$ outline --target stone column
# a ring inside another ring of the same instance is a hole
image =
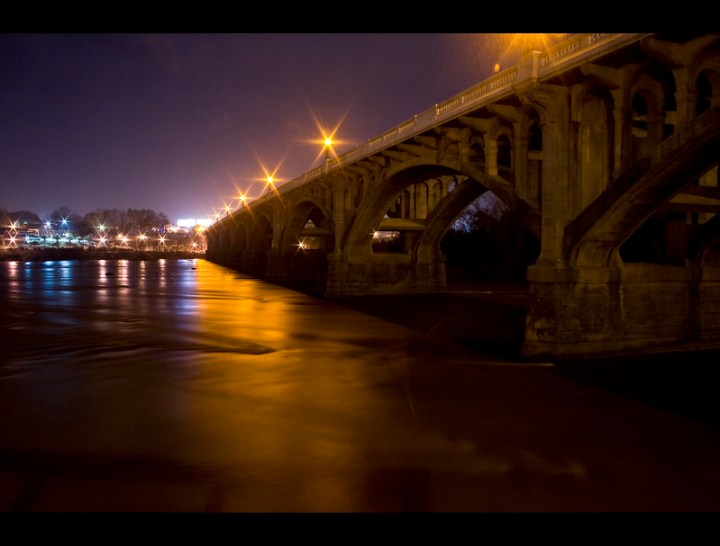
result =
[[[407,219],[416,219],[415,192],[415,185],[411,185],[407,187],[408,198],[408,202]]]
[[[623,171],[629,166],[632,158],[632,144],[630,111],[624,104],[624,94],[622,90],[611,90],[615,106],[613,113],[614,117],[615,135],[614,144],[613,178],[618,178]]]
[[[347,281],[347,256],[343,251],[342,242],[345,232],[345,184],[343,178],[337,178],[332,181],[331,186],[332,217],[334,228],[334,248],[333,252],[327,255],[327,278],[325,290],[326,297],[337,297],[345,294]]]
[[[681,134],[685,126],[691,121],[694,116],[697,98],[697,91],[688,87],[689,80],[687,68],[682,68],[673,70],[673,74],[676,82],[676,93],[675,91],[676,105],[675,134]]]
[[[498,175],[498,148],[496,136],[495,134],[491,135],[488,133],[483,133],[483,139],[485,147],[486,173],[490,175]]]
[[[533,193],[531,185],[528,179],[528,170],[527,163],[529,140],[526,123],[522,121],[513,122],[514,141],[515,153],[512,167],[516,182],[516,189],[520,198],[537,206],[538,202],[537,196]]]
[[[344,179],[337,177],[332,182],[332,209],[334,229],[335,239],[335,245],[334,252],[339,254],[342,250],[341,243],[345,230],[345,186]]]
[[[543,153],[542,172],[542,189],[541,248],[538,264],[554,265],[564,261],[562,245],[565,227],[572,216],[569,203],[571,162],[570,158],[569,93],[568,88],[546,85],[536,85],[521,91],[521,100],[531,105],[539,112],[542,131]]]
[[[427,218],[428,206],[428,188],[426,183],[419,183],[417,188],[416,195],[416,219],[423,219]]]

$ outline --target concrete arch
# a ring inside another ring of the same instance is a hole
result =
[[[509,179],[513,179],[514,167],[514,157],[513,140],[510,131],[500,131],[495,140],[497,151],[497,174]]]
[[[452,171],[435,165],[423,163],[409,165],[405,164],[397,171],[393,173],[388,172],[383,182],[375,187],[368,195],[356,212],[354,218],[347,231],[342,245],[346,253],[356,256],[362,256],[367,259],[372,255],[372,242],[373,234],[379,227],[383,217],[396,201],[398,195],[404,192],[406,188],[421,180],[436,177]]]
[[[455,165],[454,171],[458,173],[466,176],[476,181],[493,193],[504,203],[510,208],[512,214],[518,215],[523,225],[528,228],[533,235],[538,238],[540,237],[540,215],[538,210],[521,198],[516,189],[505,180],[498,176],[493,176],[480,171],[476,166],[466,163]]]
[[[630,188],[618,188],[618,194],[608,193],[606,199],[595,202],[603,211],[584,232],[568,251],[568,261],[573,266],[609,266],[619,260],[618,252],[619,246],[689,181],[698,177],[717,164],[719,159],[717,150],[720,145],[720,134],[717,129],[720,124],[720,107],[715,107],[696,118],[694,135],[678,145],[675,150],[653,165]]]
[[[434,263],[439,260],[441,240],[459,214],[480,195],[489,190],[496,194],[511,210],[511,214],[518,214],[523,223],[535,237],[539,238],[539,214],[520,198],[512,187],[501,177],[488,175],[475,166],[467,162],[452,162],[446,161],[435,164],[415,164],[387,175],[384,184],[378,188],[372,198],[367,200],[358,211],[348,233],[344,247],[345,253],[355,261],[371,261],[373,234],[381,223],[384,214],[394,203],[397,195],[402,194],[408,187],[427,184],[437,179],[450,176],[456,179],[461,176],[464,180],[448,183],[445,193],[425,217],[417,216],[425,225],[418,233],[408,249],[408,261],[415,260],[419,263]]]
[[[614,168],[613,163],[614,136],[613,99],[610,91],[599,85],[586,86],[573,100],[573,120],[577,125],[577,159],[578,171],[575,175],[580,180],[572,208],[576,213],[583,209],[601,194],[609,185]]]
[[[705,58],[693,68],[690,77],[692,88],[696,93],[696,106],[694,114],[697,115],[714,106],[720,104],[720,52],[714,52],[713,57]],[[700,89],[700,82],[703,77],[707,79],[710,89],[706,90]]]
[[[308,221],[311,221],[316,231],[316,236],[325,239],[321,249],[326,252],[331,251],[334,245],[333,230],[330,213],[323,207],[315,201],[308,199],[297,203],[293,208],[285,225],[281,239],[281,248],[283,251],[296,250],[303,231]]]
[[[453,190],[446,195],[431,212],[427,219],[427,223],[417,240],[413,250],[419,262],[431,262],[441,254],[440,244],[444,236],[460,213],[474,201],[489,190],[474,179],[466,177],[457,183]]]
[[[272,243],[274,232],[272,225],[272,221],[266,213],[256,215],[254,226],[250,235],[248,249],[255,251],[264,251],[266,252],[272,249]]]
[[[248,229],[245,221],[237,221],[228,232],[230,240],[229,243],[229,249],[234,252],[246,250],[248,247]]]
[[[706,46],[696,57],[688,69],[688,76],[689,86],[692,92],[699,94],[698,83],[701,76],[707,77],[711,88],[707,103],[704,107],[697,103],[693,114],[697,115],[714,106],[720,104],[720,38]],[[696,95],[694,101],[702,100],[700,96]]]
[[[446,158],[435,163],[429,163],[425,160],[409,161],[386,171],[383,183],[377,185],[358,209],[343,241],[343,247],[354,254],[368,255],[362,249],[371,247],[372,234],[378,227],[384,215],[392,206],[398,195],[408,187],[419,181],[423,182],[446,175],[462,174],[474,179],[494,193],[513,210],[522,216],[523,221],[535,236],[539,236],[539,214],[533,207],[521,199],[511,184],[501,177],[489,175],[472,163],[454,158]]]
[[[664,107],[666,97],[660,83],[652,78],[648,74],[643,72],[629,85],[629,91],[626,96],[627,101],[625,106],[631,114],[631,144],[632,148],[631,157],[633,161],[651,155],[653,149],[664,137],[665,112]]]

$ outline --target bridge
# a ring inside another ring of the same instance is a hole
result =
[[[514,66],[439,104],[244,206],[207,228],[207,259],[270,282],[311,282],[323,297],[446,292],[446,263],[440,243],[460,213],[485,192],[492,192],[537,243],[538,253],[526,267],[528,306],[522,353],[527,356],[600,354],[633,351],[690,350],[720,346],[720,190],[717,183],[720,154],[720,34],[678,33],[654,34],[577,34],[546,50],[526,53]]]

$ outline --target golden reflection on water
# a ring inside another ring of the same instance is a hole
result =
[[[8,265],[6,279],[17,284],[18,295],[7,297],[14,340],[6,367],[13,380],[0,385],[1,404],[15,425],[0,430],[0,444],[101,460],[114,458],[161,462],[163,467],[189,468],[215,477],[236,492],[226,510],[273,510],[344,511],[361,509],[362,488],[368,484],[368,462],[378,458],[377,446],[388,445],[402,457],[408,449],[403,442],[416,425],[405,374],[413,365],[407,330],[329,303],[248,277],[203,260],[157,262],[109,261],[95,263]]]
[[[328,506],[312,506],[315,498],[333,498],[338,510],[355,508],[357,480],[361,480],[365,445],[400,413],[407,419],[407,407],[387,398],[387,388],[397,388],[387,353],[366,346],[359,350],[353,332],[366,336],[372,320],[312,298],[231,272],[205,261],[197,261],[197,326],[200,340],[211,341],[217,352],[204,351],[198,355],[198,382],[189,401],[198,436],[203,436],[204,446],[196,445],[200,457],[212,456],[213,462],[246,479],[256,472],[270,472],[280,482],[300,480],[303,486],[292,501],[312,509],[329,510]],[[247,505],[236,506],[238,510],[248,509],[259,499],[247,499]],[[290,499],[275,498],[274,503],[281,508]],[[392,326],[383,333],[392,336]]]
[[[233,273],[226,272],[222,287],[217,287],[218,278],[207,274],[205,267],[209,264],[202,262],[198,271],[197,285],[199,306],[198,311],[203,320],[205,330],[221,338],[227,336],[234,338],[249,339],[258,344],[271,343],[283,346],[290,331],[288,327],[288,304],[282,300],[270,297],[261,291],[256,280],[236,277]]]

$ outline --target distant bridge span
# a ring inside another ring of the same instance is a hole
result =
[[[523,347],[524,355],[573,355],[647,349],[664,350],[720,347],[720,191],[717,180],[720,157],[720,34],[685,34],[578,34],[547,50],[527,53],[516,65],[443,102],[229,214],[207,230],[207,259],[272,282],[311,281],[325,297],[391,293],[441,292],[447,289],[445,261],[439,244],[459,214],[480,195],[491,190],[539,242],[538,259],[527,267],[529,303]]]

